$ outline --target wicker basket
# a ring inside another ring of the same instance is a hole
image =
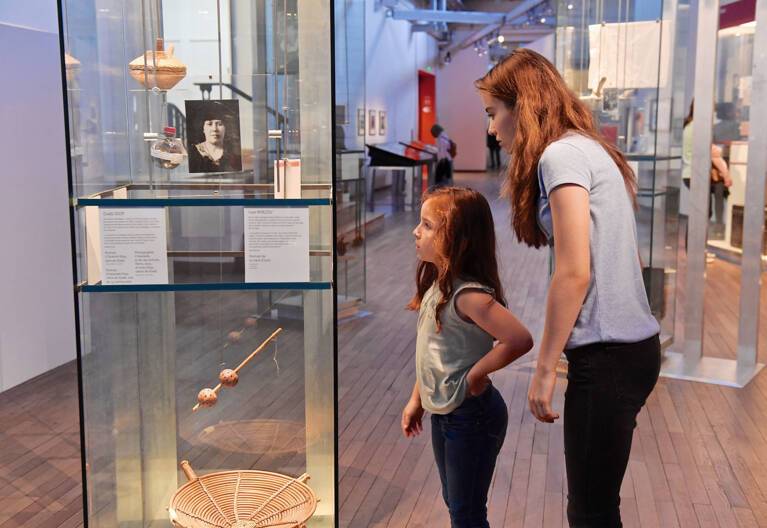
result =
[[[302,528],[315,512],[318,500],[315,494],[305,483],[309,477],[305,474],[296,479],[282,474],[259,471],[226,471],[208,474],[198,478],[187,461],[183,461],[180,466],[190,481],[177,490],[170,501],[169,514],[172,525],[178,528],[264,528],[268,527],[291,528]]]
[[[148,89],[157,88],[164,90],[168,90],[172,88],[186,76],[187,66],[175,57],[173,45],[169,46],[167,51],[164,50],[164,39],[157,39],[155,51],[147,51],[129,63],[129,72],[132,77]]]

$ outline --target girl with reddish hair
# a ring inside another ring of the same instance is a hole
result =
[[[504,440],[508,418],[506,405],[498,391],[493,387],[488,375],[504,367],[530,350],[533,345],[531,334],[507,309],[498,273],[493,219],[489,205],[480,193],[466,188],[445,187],[428,192],[422,207],[420,222],[414,231],[416,250],[419,259],[415,294],[407,308],[419,311],[416,351],[416,381],[410,399],[403,412],[401,426],[406,438],[421,433],[424,410],[431,413],[432,445],[442,485],[443,497],[449,511],[452,528],[488,528],[486,502],[496,460]]]
[[[556,379],[556,367],[563,350],[569,362],[564,410],[564,437],[568,490],[567,516],[571,527],[621,527],[619,492],[629,458],[636,417],[657,382],[660,366],[659,324],[651,314],[642,278],[634,213],[637,187],[635,176],[621,152],[598,133],[590,112],[567,86],[550,61],[530,50],[518,48],[475,83],[491,121],[488,129],[512,157],[502,192],[511,202],[512,228],[520,241],[537,248],[547,244],[553,248],[554,268],[547,299],[545,323],[536,368],[528,394],[530,410],[538,420],[551,423],[559,417],[551,405]]]

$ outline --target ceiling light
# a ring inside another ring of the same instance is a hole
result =
[[[568,4],[567,7],[568,10],[570,10],[574,9],[574,5],[572,4]]]
[[[546,23],[546,19],[547,18],[543,17],[540,20],[541,25]]]
[[[499,43],[503,43],[505,41],[505,37],[503,35],[499,35],[497,40],[498,40]]]

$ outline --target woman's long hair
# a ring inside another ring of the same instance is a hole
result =
[[[689,125],[693,120],[694,114],[694,99],[693,99],[690,104],[689,110],[687,115],[684,120],[683,126],[685,127]]]
[[[537,174],[537,169],[540,158],[547,146],[570,131],[576,132],[595,140],[603,147],[617,165],[623,177],[627,190],[635,204],[637,187],[634,173],[617,147],[609,143],[599,134],[590,111],[567,86],[555,67],[539,53],[526,49],[517,49],[491,69],[485,76],[475,82],[477,88],[504,102],[508,109],[518,111],[518,122],[511,150],[511,160],[501,195],[510,200],[512,207],[512,226],[518,239],[536,248],[546,244],[547,240],[537,221],[537,206],[540,192]]]
[[[419,310],[425,294],[434,283],[438,284],[442,296],[436,307],[437,329],[441,329],[441,314],[453,294],[454,280],[459,279],[475,281],[493,289],[496,301],[505,304],[505,299],[498,271],[494,222],[489,204],[482,194],[469,188],[449,187],[442,187],[431,190],[424,195],[423,202],[429,201],[439,218],[435,240],[440,266],[430,262],[419,261],[416,275],[416,293],[406,308],[413,310]]]

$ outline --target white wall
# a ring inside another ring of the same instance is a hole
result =
[[[553,32],[549,35],[538,39],[525,45],[524,47],[530,49],[539,53],[553,63],[555,62],[555,35]]]
[[[386,18],[384,9],[375,10],[375,2],[366,0],[366,101],[368,110],[383,110],[387,112],[388,125],[385,136],[368,136],[367,143],[406,141],[418,135],[418,71],[436,63],[438,51],[436,41],[426,33],[411,33],[410,23]]]
[[[458,154],[454,163],[455,170],[464,171],[486,171],[488,153],[486,145],[487,120],[481,101],[473,83],[488,71],[490,64],[487,56],[480,57],[472,47],[453,53],[451,62],[440,67],[437,74],[437,100],[438,114],[437,119],[458,146]],[[553,62],[555,50],[554,33],[524,46],[540,53]],[[453,38],[458,41],[464,37],[459,34]]]
[[[486,135],[487,127],[487,118],[479,95],[474,85],[474,81],[480,78],[488,71],[489,61],[487,56],[480,57],[471,47],[452,54],[451,62],[442,66],[437,72],[437,120],[445,129],[447,133],[457,144],[458,155],[454,161],[454,170],[463,171],[486,171],[487,159]],[[453,37],[457,41],[463,37]]]
[[[74,323],[64,120],[60,74],[60,54],[55,0],[5,3],[0,15],[0,71],[14,73],[15,82],[0,83],[0,113],[6,126],[0,127],[0,141],[6,153],[2,167],[4,190],[0,199],[0,238],[3,250],[0,260],[0,392],[75,358]]]
[[[29,29],[35,29],[50,33],[58,33],[58,20],[56,0],[26,0],[23,2],[16,2],[8,0],[3,0],[0,4],[0,24],[20,26]]]

